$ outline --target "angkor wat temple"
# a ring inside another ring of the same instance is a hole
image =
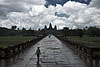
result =
[[[45,24],[44,29],[40,30],[45,34],[51,34],[55,35],[56,34],[57,35],[59,33],[57,29],[57,28],[56,24],[53,29],[53,27],[51,23],[50,23],[48,28]]]
[[[45,24],[44,30],[46,34],[56,34],[57,32],[57,26],[55,24],[54,28],[53,28],[51,23],[50,22],[48,29],[46,25]]]

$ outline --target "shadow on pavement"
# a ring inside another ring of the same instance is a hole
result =
[[[41,67],[41,63],[40,65],[39,60],[37,60],[37,67]]]

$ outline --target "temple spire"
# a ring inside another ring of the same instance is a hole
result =
[[[52,24],[50,22],[49,29],[52,29]]]
[[[47,26],[45,24],[45,29],[47,29]]]
[[[57,30],[57,26],[55,25],[54,29]]]

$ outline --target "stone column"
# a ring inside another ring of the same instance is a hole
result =
[[[82,49],[81,45],[79,48],[79,55],[82,60],[82,53],[81,55]]]
[[[85,48],[83,48],[84,54],[86,56],[83,57],[85,62],[87,62],[87,56],[88,58],[87,54],[88,56],[87,49]]]
[[[24,43],[22,46],[22,49],[24,49]]]
[[[18,53],[20,50],[20,45],[18,45]]]
[[[93,52],[94,54],[93,50],[90,50],[89,59],[89,67],[94,67],[93,60]]]
[[[78,44],[76,44],[76,53],[78,56]]]
[[[100,63],[99,55],[96,55],[95,58],[95,67],[100,67],[99,61]]]
[[[14,56],[16,53],[16,48],[13,48],[12,53]]]
[[[8,53],[10,57],[11,55],[11,48],[12,47],[8,46]]]
[[[0,46],[0,60],[2,57],[2,48]]]
[[[5,48],[4,51],[4,57],[7,57],[8,55],[8,48]]]

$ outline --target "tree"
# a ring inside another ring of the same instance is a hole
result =
[[[84,34],[82,29],[77,29],[77,36],[78,34],[79,38],[83,38],[82,37]]]
[[[12,26],[11,28],[12,30],[16,30],[17,26]]]
[[[33,34],[33,30],[31,30],[31,26],[29,30],[27,30],[26,34],[27,32],[27,36],[32,36]]]
[[[96,27],[89,27],[87,31],[87,35],[95,37],[93,36],[100,36],[100,29]]]
[[[68,27],[64,27],[63,30],[64,36],[66,39],[67,34],[68,36],[69,28]]]
[[[26,34],[26,28],[23,27],[22,30],[22,35],[25,36]]]

